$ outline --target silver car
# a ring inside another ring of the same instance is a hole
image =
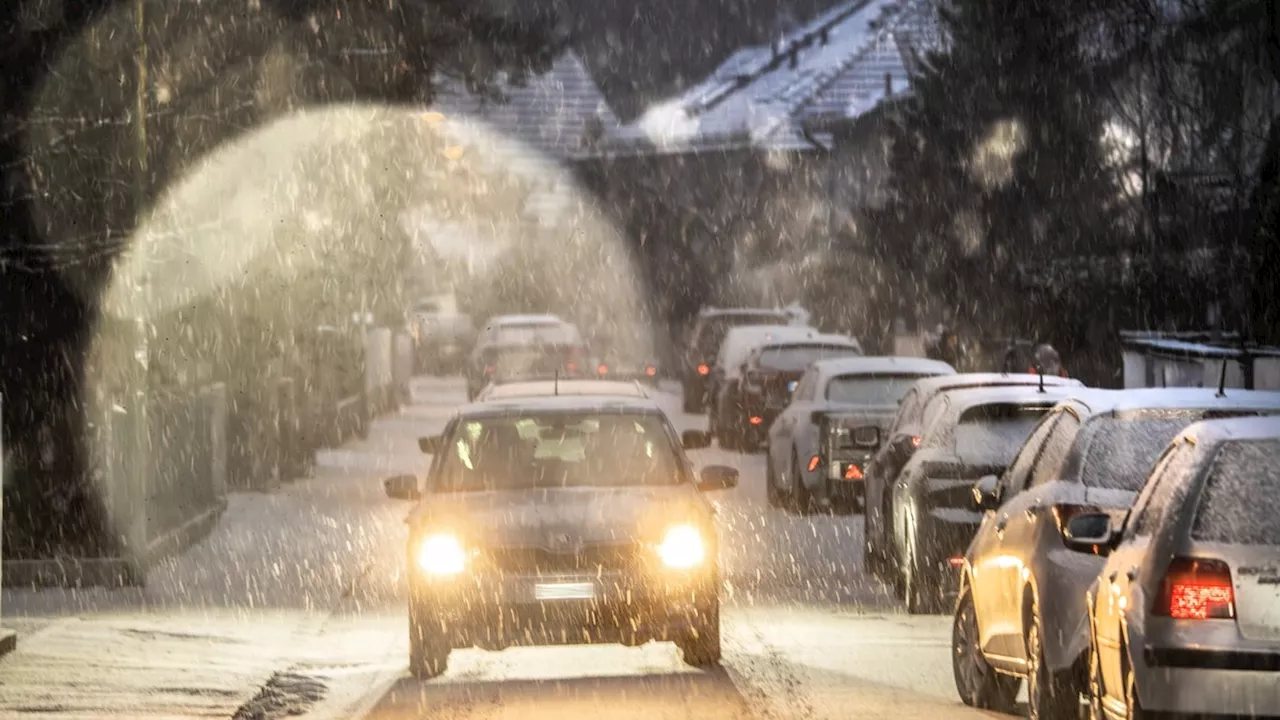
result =
[[[1067,526],[1074,548],[1108,555],[1106,564],[1087,594],[1091,623],[1090,695],[1094,717],[1145,717],[1155,712],[1259,717],[1280,715],[1280,423],[1276,418],[1241,418],[1198,423],[1185,430],[1162,455],[1123,524],[1118,527],[1106,514],[1079,515]]]
[[[1078,553],[1068,549],[1062,533],[1075,514],[1104,512],[1119,520],[1128,511],[1152,464],[1171,440],[1190,424],[1207,418],[1280,413],[1280,393],[1237,390],[1221,395],[1210,389],[1087,390],[1059,404],[1036,428],[1001,478],[987,477],[975,487],[975,499],[986,514],[962,565],[962,590],[953,621],[953,668],[959,695],[968,704],[1010,711],[1020,679],[1028,680],[1028,707],[1031,718],[1074,718],[1087,687],[1087,613],[1083,596],[1106,560],[1092,552]]]
[[[440,437],[422,438],[422,449],[434,456],[424,487],[413,475],[387,479],[387,495],[420,501],[408,519],[407,570],[409,581],[410,671],[421,678],[444,672],[452,649],[474,647],[497,650],[514,645],[674,642],[689,665],[713,665],[720,660],[720,581],[713,509],[701,492],[736,486],[737,470],[716,465],[695,473],[681,446],[706,447],[710,438],[695,430],[679,438],[654,400],[630,397],[554,396],[481,402],[461,408]]]

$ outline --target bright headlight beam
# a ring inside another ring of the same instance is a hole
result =
[[[662,542],[657,549],[660,559],[668,568],[677,569],[686,569],[698,566],[705,561],[705,546],[701,533],[694,527],[690,525],[677,525],[668,530]]]
[[[446,534],[437,534],[428,537],[423,540],[420,546],[417,559],[419,567],[428,575],[441,576],[455,575],[465,570],[466,556],[460,541],[454,536]]]

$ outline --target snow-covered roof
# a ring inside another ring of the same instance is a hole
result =
[[[1188,438],[1202,445],[1212,445],[1219,442],[1234,440],[1259,440],[1280,439],[1280,418],[1274,417],[1260,418],[1254,417],[1202,421],[1191,425],[1180,434],[1179,439]]]
[[[473,402],[458,409],[458,414],[461,419],[507,415],[514,413],[563,412],[603,413],[610,412],[628,412],[665,415],[656,401],[642,397],[583,395],[572,396],[560,395],[500,399]]]
[[[516,382],[490,386],[477,397],[476,401],[488,401],[551,396],[606,396],[647,398],[648,394],[638,383],[594,380],[579,380],[543,381],[534,381]]]
[[[896,373],[913,374],[955,375],[955,369],[945,362],[924,358],[900,356],[871,356],[869,357],[847,357],[826,359],[815,362],[813,366],[822,376],[868,374],[887,374]]]
[[[773,338],[758,346],[754,349],[759,350],[789,347],[799,345],[808,346],[847,347],[861,353],[862,349],[860,342],[856,339],[849,336],[840,334],[821,333],[816,335],[797,338]]]
[[[749,325],[730,328],[721,344],[717,360],[718,365],[731,371],[739,366],[755,348],[775,340],[785,340],[815,338],[822,336],[816,328],[784,325]]]
[[[1131,412],[1147,410],[1202,409],[1209,410],[1252,409],[1263,410],[1280,410],[1280,392],[1266,391],[1256,391],[1228,388],[1224,395],[1219,397],[1216,389],[1202,388],[1137,388],[1120,390],[1092,389],[1074,393],[1072,398],[1090,414]]]
[[[923,379],[916,382],[914,387],[926,396],[941,392],[961,389],[985,387],[1039,385],[1041,380],[1037,375],[1017,373],[993,373],[968,373],[949,375]],[[1045,386],[1063,386],[1084,387],[1083,383],[1077,379],[1046,375],[1043,380]]]
[[[851,0],[839,4],[768,47],[741,48],[702,82],[676,98],[654,105],[638,119],[608,135],[607,145],[610,152],[680,152],[745,147],[773,150],[814,149],[804,130],[813,120],[854,119],[875,108],[887,96],[886,89],[896,94],[908,88],[908,65],[923,37],[929,34],[923,25],[936,14],[932,0]]]
[[[1169,337],[1122,338],[1122,344],[1128,349],[1143,349],[1171,355],[1200,358],[1239,358],[1242,354],[1240,347],[1220,346]],[[1273,356],[1280,355],[1280,348],[1268,346],[1248,346],[1247,353],[1254,355]]]
[[[521,325],[525,326],[532,325],[561,325],[567,323],[556,315],[531,315],[506,315],[493,317],[486,324],[486,329],[496,329],[506,326]]]
[[[949,399],[954,412],[985,404],[1025,404],[1030,406],[1046,404],[1053,405],[1070,397],[1075,393],[1072,388],[1064,386],[1052,386],[1046,383],[1043,392],[1036,386],[1022,386],[972,387],[944,391],[944,395]]]

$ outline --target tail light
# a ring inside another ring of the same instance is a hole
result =
[[[1179,557],[1172,561],[1165,575],[1153,614],[1178,619],[1235,619],[1234,596],[1230,568],[1225,562],[1215,559]]]
[[[846,469],[843,475],[844,480],[863,480],[864,476],[860,468],[855,464],[850,464]]]
[[[652,377],[656,376],[656,367],[652,365],[648,365],[645,369],[645,376]]]
[[[697,371],[699,375],[705,376],[709,374],[710,369],[708,365],[704,364],[697,365]]]
[[[1055,521],[1060,534],[1065,535],[1068,525],[1072,519],[1078,515],[1100,513],[1100,509],[1092,506],[1063,504],[1053,506],[1052,510]]]
[[[821,457],[818,455],[813,455],[810,459],[808,466],[808,471],[811,472],[815,471],[821,463]]]
[[[922,440],[921,436],[913,436],[909,439],[913,448],[919,448]]]
[[[604,364],[600,364],[597,368],[597,373],[602,376],[608,374],[608,367]]]
[[[749,416],[749,423],[756,426],[761,425],[764,419],[760,416]]]
[[[491,375],[495,372],[495,367],[490,365],[485,367],[484,371],[485,375]]]

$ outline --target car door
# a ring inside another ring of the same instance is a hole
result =
[[[1061,414],[1052,412],[1043,417],[999,481],[998,490],[1002,505],[994,510],[988,510],[970,547],[971,591],[978,620],[981,644],[985,653],[1000,658],[1020,658],[1022,642],[1020,635],[1021,620],[1007,610],[1012,602],[1011,578],[1003,552],[1003,541],[1009,519],[1009,505],[1029,483],[1032,471]]]
[[[809,421],[808,414],[813,405],[817,383],[816,370],[812,369],[807,370],[798,383],[791,402],[781,415],[775,420],[770,429],[770,441],[769,454],[776,478],[780,479],[783,487],[789,488],[791,479],[788,475],[792,455],[795,450],[796,436]]]
[[[1165,452],[1155,465],[1124,526],[1120,543],[1112,553],[1099,578],[1093,611],[1095,632],[1103,684],[1109,695],[1123,701],[1124,683],[1121,647],[1124,635],[1123,617],[1126,612],[1130,585],[1138,579],[1138,568],[1150,545],[1154,533],[1158,530],[1178,488],[1180,477],[1194,462],[1194,447],[1182,440]]]

